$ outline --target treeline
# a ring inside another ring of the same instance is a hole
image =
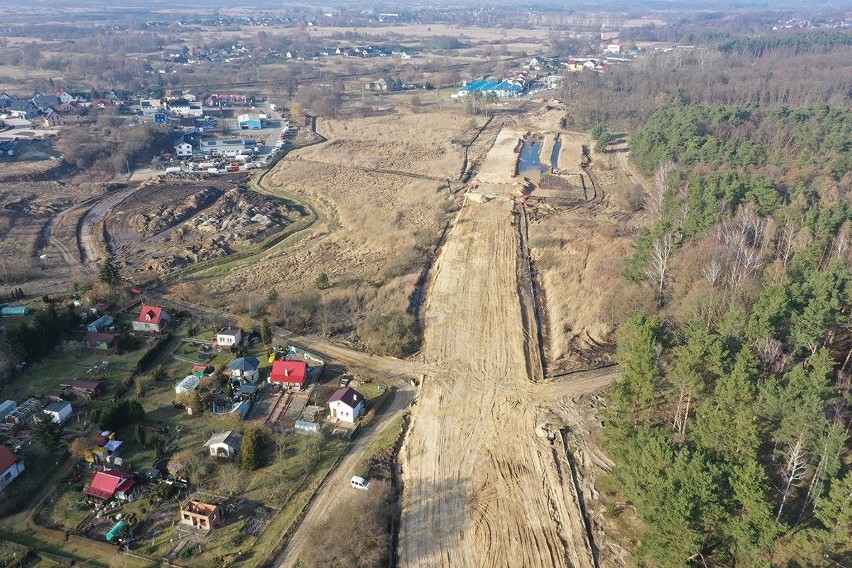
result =
[[[568,123],[576,128],[591,129],[602,124],[612,131],[625,130],[632,131],[642,126],[655,111],[674,102],[712,106],[722,105],[803,108],[824,105],[848,108],[848,96],[852,83],[848,73],[843,72],[852,53],[852,47],[844,43],[793,52],[792,48],[781,48],[764,51],[760,57],[746,53],[719,51],[713,44],[702,44],[693,49],[680,48],[666,53],[646,54],[630,64],[614,66],[603,73],[571,73],[565,79],[561,98],[568,106]]]
[[[752,105],[724,106],[674,105],[657,110],[631,138],[631,157],[644,175],[651,175],[658,164],[670,159],[684,166],[701,163],[719,166],[756,169],[771,166],[787,171],[793,168],[818,169],[829,169],[833,178],[839,180],[852,169],[849,151],[852,146],[852,111],[847,107],[833,107],[825,106],[794,109],[783,107],[764,109]]]
[[[724,53],[730,53],[747,54],[756,57],[761,57],[772,51],[781,50],[788,54],[812,53],[816,50],[823,50],[839,46],[852,46],[852,31],[842,30],[831,30],[829,31],[817,31],[788,33],[774,33],[770,35],[759,37],[746,37],[733,39],[720,44],[719,50]]]
[[[21,361],[34,362],[49,354],[72,328],[76,322],[76,317],[71,309],[58,310],[51,304],[46,309],[37,313],[33,317],[31,322],[20,322],[7,327],[2,345],[2,349],[11,361]]]
[[[852,204],[848,163],[837,160],[848,153],[850,114],[847,108],[818,107],[795,110],[680,105],[659,110],[633,138],[631,157],[643,171],[654,173],[642,203],[649,223],[627,263],[621,304],[632,305],[635,315],[624,324],[617,346],[622,375],[607,394],[606,443],[616,464],[612,474],[617,488],[647,527],[637,551],[649,566],[800,566],[847,565],[852,559],[852,447],[849,436],[852,419],[850,377],[852,354]]]

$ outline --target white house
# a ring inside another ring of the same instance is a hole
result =
[[[229,459],[234,457],[238,453],[242,440],[242,435],[230,431],[215,434],[203,445],[209,448],[210,457],[225,458]]]
[[[53,421],[57,423],[63,423],[69,418],[72,412],[72,406],[70,402],[64,401],[57,401],[49,404],[43,408],[43,412],[51,416]]]
[[[186,142],[181,142],[175,146],[175,152],[176,156],[181,157],[191,157],[193,153],[193,149],[192,145]]]
[[[217,333],[216,342],[220,347],[230,347],[238,345],[242,342],[242,336],[241,329],[237,328],[226,328]]]
[[[25,468],[24,464],[14,453],[4,446],[0,446],[0,491],[3,491]]]
[[[331,397],[328,402],[332,418],[340,420],[344,422],[354,423],[364,412],[364,396],[351,388],[347,387],[336,391]]]
[[[198,102],[189,101],[185,99],[176,99],[167,102],[169,111],[177,115],[184,116],[188,115],[198,117],[202,117],[204,113],[203,112],[202,104]]]
[[[59,100],[61,104],[76,102],[76,97],[75,97],[63,89],[61,89],[56,92],[56,96]]]

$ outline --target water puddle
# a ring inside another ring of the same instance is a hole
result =
[[[539,138],[531,140],[524,140],[520,151],[520,155],[518,163],[518,174],[522,176],[533,173],[538,177],[544,168],[541,162],[540,151],[541,153],[542,140]]]
[[[561,148],[562,141],[561,136],[557,136],[553,149],[550,162],[553,169],[558,168],[558,161]]]

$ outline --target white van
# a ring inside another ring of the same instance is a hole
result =
[[[369,482],[367,479],[357,476],[353,476],[350,483],[353,488],[364,490],[369,490]]]

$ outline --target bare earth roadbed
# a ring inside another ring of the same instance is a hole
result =
[[[499,197],[484,204],[466,203],[436,264],[434,279],[425,310],[425,334],[422,355],[429,368],[444,370],[426,374],[412,416],[412,424],[400,456],[403,484],[403,506],[400,535],[400,565],[408,567],[457,566],[592,567],[594,563],[578,500],[570,480],[568,461],[550,443],[536,435],[536,424],[548,410],[543,406],[571,393],[572,386],[531,382],[525,362],[525,346],[537,339],[525,335],[518,293],[517,258],[519,239],[509,194],[512,189],[513,146],[523,132],[502,131],[483,165],[479,191]]]

